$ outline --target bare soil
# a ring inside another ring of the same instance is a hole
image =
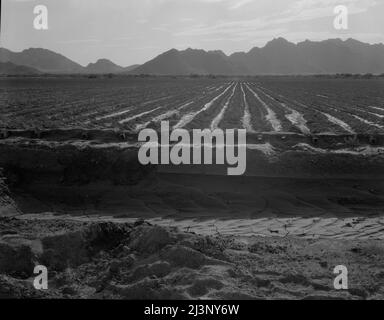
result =
[[[242,177],[222,176],[223,168],[179,167],[144,167],[137,163],[137,145],[114,132],[57,131],[43,133],[44,139],[28,136],[36,133],[20,132],[0,141],[0,167],[4,168],[0,184],[0,298],[72,298],[127,299],[377,299],[383,299],[383,218],[384,198],[382,137],[378,136],[374,145],[369,145],[370,137],[360,137],[359,143],[340,137],[323,136],[316,139],[299,135],[269,135],[251,137],[253,148],[248,151],[248,174]],[[49,272],[49,291],[38,291],[33,288],[33,267],[37,264],[47,265]],[[349,291],[334,290],[334,267],[341,264],[349,268]]]
[[[75,222],[67,220],[30,220],[11,218],[0,218],[0,298],[83,298],[106,299],[383,299],[383,241],[307,240],[294,238],[256,237],[241,240],[234,237],[226,237],[221,235],[203,236],[193,233],[181,232],[174,228],[163,228],[140,220],[134,224]],[[32,287],[34,264],[43,264],[49,269],[49,290],[39,292]],[[333,284],[334,277],[333,268],[341,263],[349,267],[349,290],[335,291]]]

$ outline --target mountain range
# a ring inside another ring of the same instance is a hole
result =
[[[101,59],[94,63],[90,63],[85,67],[69,59],[62,55],[46,49],[38,48],[32,48],[19,52],[13,52],[4,48],[0,48],[0,74],[5,74],[6,69],[16,73],[7,73],[10,74],[19,74],[22,69],[16,70],[9,65],[8,66],[4,65],[6,63],[21,67],[28,68],[28,74],[33,73],[67,74],[97,74],[118,73],[129,72],[136,68],[138,65],[129,66],[125,68],[117,65],[106,59]]]
[[[3,74],[7,70],[19,72],[23,69],[15,69],[16,66],[28,68],[24,72],[35,73],[41,73],[68,74],[72,73],[93,74],[104,74],[108,73],[170,75],[210,74],[217,75],[272,75],[313,74],[356,73],[362,74],[367,73],[379,74],[384,73],[384,44],[368,44],[352,39],[345,40],[337,39],[332,39],[316,42],[307,40],[296,44],[289,42],[283,38],[276,38],[269,42],[262,48],[255,47],[248,52],[239,52],[228,55],[221,51],[207,51],[189,48],[181,51],[173,49],[163,53],[142,65],[135,65],[128,67],[121,67],[106,59],[101,59],[84,67],[60,54],[44,49],[37,48],[29,49],[19,52],[13,52],[4,48],[0,48],[0,70]],[[5,66],[4,62],[14,64]]]

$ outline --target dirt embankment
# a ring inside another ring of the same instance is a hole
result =
[[[60,220],[21,220],[13,218],[0,218],[0,298],[81,298],[114,299],[256,299],[264,298],[297,299],[378,299],[384,298],[383,245],[381,241],[357,241],[301,240],[290,238],[251,238],[246,241],[219,235],[206,237],[191,233],[183,233],[175,229],[158,227],[139,220],[134,224],[94,223],[83,223]],[[334,277],[333,270],[335,265],[345,264],[349,270],[349,290],[335,291],[333,284]],[[36,264],[47,266],[49,273],[48,291],[36,291],[33,286],[33,269]]]
[[[155,169],[161,172],[192,174],[227,175],[228,165],[174,165],[151,167],[138,164],[137,155],[139,147],[136,136],[123,132],[75,129],[71,130],[59,130],[42,131],[44,132],[22,131],[7,132],[4,139],[0,139],[0,166],[6,170],[5,174],[11,173],[17,179],[35,180],[41,178],[59,179],[62,183],[86,183],[94,181],[110,181],[114,184],[121,185],[135,184]],[[261,134],[249,134],[247,138],[247,151],[246,176],[304,178],[383,178],[384,166],[384,135],[327,135],[309,136],[297,134]],[[213,162],[217,151],[213,148]]]
[[[384,154],[380,142],[378,146],[357,146],[348,148],[338,140],[342,138],[323,137],[332,149],[324,149],[327,145],[322,141],[310,144],[309,137],[272,135],[268,141],[250,141],[247,153],[247,171],[244,176],[230,177],[226,175],[227,166],[141,166],[137,158],[138,146],[132,142],[115,142],[115,133],[93,133],[95,140],[77,140],[82,131],[66,132],[63,139],[56,130],[43,140],[20,137],[9,137],[0,141],[0,164],[19,209],[25,213],[42,213],[47,212],[65,214],[89,215],[93,214],[134,218],[148,218],[169,217],[177,219],[196,218],[247,218],[282,216],[289,217],[309,217],[330,214],[334,216],[367,216],[380,214],[384,205],[383,190]]]

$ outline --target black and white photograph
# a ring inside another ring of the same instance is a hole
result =
[[[0,40],[0,300],[142,301],[140,313],[152,319],[156,316],[202,318],[209,315],[236,316],[241,312],[241,300],[383,300],[384,293],[384,0],[2,0]],[[163,307],[155,301],[189,301],[188,307]]]

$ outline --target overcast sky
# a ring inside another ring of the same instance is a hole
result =
[[[123,66],[144,62],[171,48],[184,49],[189,47],[209,50],[220,49],[228,54],[238,51],[247,51],[256,46],[264,46],[269,40],[280,36],[294,42],[306,40],[321,40],[331,38],[346,38],[351,37],[369,43],[384,43],[384,0],[2,0],[1,46],[17,52],[30,47],[42,47],[61,53],[77,62],[85,65],[100,58],[107,58]],[[333,12],[335,5],[346,5],[350,12],[349,31],[336,31],[333,26],[334,16]],[[38,31],[33,28],[33,7],[42,4],[48,7],[49,27],[48,31]]]

